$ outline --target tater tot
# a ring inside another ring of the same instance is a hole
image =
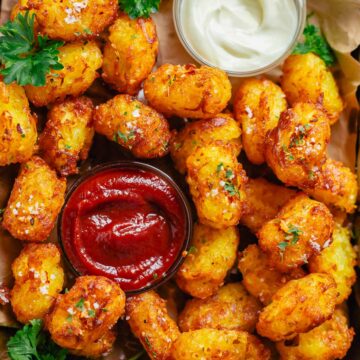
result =
[[[240,241],[238,232],[235,226],[224,229],[214,229],[205,225],[199,224],[195,224],[193,236],[190,249],[183,264],[180,268],[176,276],[177,283],[180,288],[194,297],[204,299],[216,293],[223,283],[228,271],[231,269],[236,259],[236,252]]]
[[[57,101],[63,101],[67,95],[75,97],[82,95],[91,85],[98,76],[97,69],[101,68],[102,60],[102,55],[99,47],[95,42],[91,41],[85,43],[79,42],[67,44],[59,48],[59,62],[65,67],[60,70],[54,70],[46,76],[46,85],[37,87],[32,85],[25,85],[26,94],[30,101],[36,106],[44,106]]]
[[[307,187],[314,184],[318,174],[319,168],[326,160],[326,149],[330,139],[330,130],[329,121],[327,115],[322,111],[321,107],[308,103],[298,103],[292,108],[282,113],[277,127],[269,132],[266,139],[265,152],[266,161],[278,178],[287,185],[301,187]]]
[[[191,64],[185,65],[178,65],[164,64],[153,73],[149,75],[144,84],[144,90],[145,96],[151,106],[158,111],[168,117],[175,116],[198,119],[212,118],[224,110],[231,97],[231,84],[226,73],[219,69],[212,68],[205,66],[197,67]]]
[[[258,338],[243,331],[220,330],[212,329],[201,329],[182,333],[174,343],[169,360],[191,360],[195,359],[204,360],[270,360],[270,352],[261,342]]]
[[[356,208],[356,202],[358,194],[358,190],[357,177],[350,169],[346,167],[340,162],[331,159],[327,159],[324,165],[320,169],[318,179],[312,187],[302,189],[310,196],[328,205],[350,213],[354,212]]]
[[[243,209],[243,214],[239,222],[249,228],[255,234],[266,222],[275,218],[280,210],[291,197],[295,196],[296,191],[269,182],[263,178],[251,179],[249,178],[247,183],[245,185],[245,199]]]
[[[273,341],[280,341],[294,338],[297,334],[307,332],[330,318],[334,311],[336,302],[337,294],[336,285],[331,275],[314,273],[297,280],[291,280],[275,293],[270,304],[264,308],[260,314],[256,328],[258,333],[262,336],[266,337]]]
[[[245,197],[244,186],[247,180],[245,172],[233,152],[230,145],[211,144],[197,149],[187,158],[186,165],[188,174],[186,179],[195,205],[200,222],[215,228],[222,228],[238,224],[242,214]]]
[[[315,104],[321,104],[329,115],[330,124],[334,124],[338,119],[340,114],[344,108],[344,104],[339,94],[338,87],[332,74],[322,59],[313,53],[308,53],[301,55],[292,55],[287,58],[283,66],[283,75],[281,81],[282,88],[285,93],[290,104],[292,105],[298,102],[311,102]]]
[[[71,289],[63,295],[59,295],[51,312],[47,315],[45,324],[54,342],[60,346],[67,349],[72,353],[81,354],[85,354],[90,357],[95,357],[100,355],[110,349],[115,338],[109,331],[124,313],[125,307],[125,295],[118,284],[109,279],[99,276],[82,276],[77,278],[75,283]],[[95,353],[90,353],[91,348]],[[108,347],[105,348],[106,343]]]
[[[127,301],[126,306],[126,317],[133,333],[140,341],[146,350],[151,359],[165,360],[169,357],[172,344],[178,337],[180,334],[179,330],[175,322],[168,314],[166,307],[166,302],[158,294],[153,291],[149,291],[144,293],[130,297]]]
[[[76,2],[72,0],[63,0],[59,1],[53,0],[32,0],[28,2],[28,9],[34,10],[41,32],[52,39],[57,39],[67,41],[75,41],[81,39],[87,39],[92,38],[98,35],[109,25],[114,21],[117,15],[118,7],[118,0],[82,0]]]
[[[151,18],[146,19],[142,18],[136,19],[130,19],[126,14],[121,14],[115,22],[109,29],[109,34],[103,52],[104,56],[102,70],[102,78],[115,89],[120,92],[135,95],[139,90],[141,83],[147,78],[155,64],[158,50],[158,42],[155,24]]]
[[[235,117],[242,129],[242,141],[246,155],[250,162],[259,165],[265,162],[264,152],[265,150],[265,137],[267,132],[277,126],[281,113],[287,109],[287,103],[285,99],[285,95],[282,91],[280,87],[269,80],[264,78],[258,79],[252,78],[244,81],[240,86],[236,94],[234,102],[234,109]]]
[[[309,258],[313,255],[320,253],[320,251],[331,243],[331,238],[334,226],[333,216],[327,207],[323,204],[309,198],[304,194],[299,194],[287,202],[276,217],[265,224],[258,232],[259,244],[261,248],[268,256],[271,265],[280,271],[287,272],[302,265],[307,263]]]
[[[309,261],[309,266],[310,272],[319,273],[326,273],[332,275],[337,285],[337,289],[339,294],[337,300],[337,304],[341,304],[348,298],[351,293],[352,289],[351,289],[356,280],[356,276],[355,267],[357,263],[356,260],[356,253],[352,246],[350,231],[346,228],[340,226],[336,226],[333,235],[333,242],[318,255],[313,257]]]
[[[37,156],[35,156],[22,165],[18,176],[15,181],[7,206],[4,213],[2,225],[14,237],[20,240],[32,241],[36,241],[40,242],[46,240],[54,226],[58,215],[64,202],[64,196],[66,188],[66,180],[63,178],[58,178],[55,171],[51,170],[44,160]]]
[[[59,172],[63,176],[65,176],[78,173],[77,162],[86,159],[91,146],[94,133],[94,128],[92,122],[93,105],[91,99],[84,97],[67,99],[64,102],[55,104],[48,113],[48,119],[44,130],[39,139],[39,143],[41,154],[45,161]]]
[[[288,341],[284,342],[280,342],[276,344],[277,349],[280,354],[282,360],[334,360],[344,358],[350,348],[354,335],[354,330],[348,326],[348,320],[344,313],[341,309],[336,309],[332,317],[319,326],[306,333],[300,334],[294,339],[293,343]]]
[[[60,252],[55,244],[29,244],[24,247],[20,254],[14,261],[12,265],[12,271],[15,279],[15,283],[11,293],[11,305],[18,321],[22,323],[27,323],[31,320],[36,319],[43,319],[45,315],[50,309],[56,297],[62,289],[64,281],[64,272],[61,266],[61,259]]]
[[[213,143],[225,143],[230,145],[235,155],[238,156],[241,150],[241,138],[240,140],[241,131],[239,126],[230,114],[219,114],[216,117],[209,119],[195,121],[186,125],[182,130],[173,132],[170,144],[170,153],[175,166],[178,171],[183,174],[186,172],[186,162],[188,157],[198,148]]]
[[[197,299],[189,300],[179,317],[179,326],[182,332],[205,328],[209,328],[223,330],[237,330],[253,332],[258,319],[258,315],[261,309],[261,305],[258,300],[249,294],[241,283],[230,283],[220,288],[218,292],[211,297],[204,299]]]
[[[14,163],[27,161],[32,155],[34,151],[37,138],[36,119],[31,113],[28,100],[22,87],[18,85],[14,82],[7,85],[0,79],[0,162],[0,166],[5,166]]]
[[[238,267],[243,277],[243,284],[248,292],[260,300],[264,305],[268,305],[271,301],[273,295],[288,282],[294,279],[298,279],[303,277],[307,274],[300,267],[286,274],[282,273],[271,266],[267,257],[256,244],[248,246],[241,254],[240,252]]]
[[[94,114],[94,121],[95,131],[116,142],[130,151],[135,157],[142,158],[153,158],[165,156],[168,152],[168,147],[171,136],[167,120],[160,114],[148,106],[128,95],[117,95],[106,103],[96,107]]]

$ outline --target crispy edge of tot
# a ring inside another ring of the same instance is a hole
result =
[[[28,162],[22,164],[20,170],[13,187],[4,213],[2,225],[12,236],[20,240],[41,242],[46,240],[54,226],[58,215],[64,202],[64,197],[66,189],[66,179],[57,177],[56,172],[49,167],[43,159],[37,156],[33,156]],[[43,178],[39,176],[45,172],[53,183],[50,192],[46,188],[49,184],[42,184]],[[37,210],[38,196],[41,196],[41,201],[45,206]],[[28,200],[24,203],[23,201],[26,196]],[[37,176],[33,180],[33,175]]]
[[[348,213],[353,213],[356,208],[356,203],[358,196],[358,189],[357,176],[347,167],[343,163],[328,158],[319,171],[318,178],[313,186],[303,188],[303,191],[307,193],[310,196],[328,205],[347,212]]]
[[[287,109],[287,104],[284,93],[280,87],[273,82],[265,78],[250,78],[241,83],[234,100],[234,109],[235,117],[242,129],[242,139],[244,150],[250,162],[259,165],[265,162],[265,143],[266,133],[277,126],[281,113]]]
[[[273,171],[277,178],[287,185],[305,188],[314,186],[319,175],[319,169],[326,161],[327,156],[326,153],[327,146],[330,140],[330,127],[327,114],[324,112],[323,108],[318,105],[310,103],[296,103],[293,107],[288,109],[281,114],[278,126],[267,133],[265,144],[265,156],[267,164]]]
[[[240,241],[239,230],[235,227],[230,227],[223,229],[214,229],[208,226],[197,223],[194,227],[193,237],[191,241],[191,246],[183,263],[177,273],[175,278],[178,286],[183,291],[197,298],[204,299],[214,294],[223,284],[226,276],[236,260],[236,252]]]
[[[21,251],[19,255],[14,261],[11,266],[15,282],[11,292],[11,305],[18,321],[22,323],[27,323],[31,320],[36,319],[43,319],[53,304],[57,296],[63,288],[64,280],[64,271],[61,265],[61,255],[57,246],[51,243],[43,244],[38,244],[32,243],[26,245]],[[22,292],[25,288],[26,293]]]
[[[180,330],[184,332],[205,328],[210,328],[222,330],[235,330],[253,332],[257,321],[259,313],[262,307],[260,303],[257,299],[247,292],[242,283],[238,282],[236,283],[230,283],[220,288],[217,293],[210,297],[205,299],[194,299],[187,301],[185,307],[179,316],[178,322]]]
[[[63,102],[57,103],[49,110],[45,127],[39,138],[40,152],[46,162],[57,170],[61,176],[66,176],[79,173],[77,164],[79,160],[84,160],[87,158],[92,142],[94,131],[92,122],[93,104],[90,98],[83,96],[78,98],[68,99]],[[71,130],[78,130],[76,132]]]
[[[306,102],[312,102],[316,104],[320,104],[327,112],[329,116],[329,121],[332,126],[337,121],[344,108],[344,103],[340,96],[339,89],[333,75],[321,58],[311,52],[306,54],[290,55],[285,61],[283,65],[283,75],[281,78],[281,86],[287,97],[288,101],[292,104],[299,101]]]
[[[87,356],[90,356],[88,346],[91,346],[96,353],[95,356],[98,356],[99,345],[104,344],[113,338],[110,336],[102,339],[124,313],[125,309],[125,294],[117,283],[107,278],[100,276],[81,276],[76,279],[75,283],[67,293],[58,296],[54,305],[45,318],[45,325],[50,334],[53,341],[60,346],[67,349],[71,352],[88,352]]]
[[[355,333],[353,328],[349,328],[347,316],[341,308],[337,308],[331,318],[320,325],[306,333],[300,333],[288,346],[286,342],[280,342],[275,345],[280,355],[282,360],[319,360],[331,360],[344,358],[350,348]]]
[[[273,341],[280,341],[294,338],[297,334],[306,332],[321,324],[330,318],[335,310],[337,294],[336,284],[331,275],[316,273],[312,273],[300,279],[290,281],[275,293],[272,298],[272,302],[261,311],[256,328],[258,333],[262,336],[266,337]]]
[[[198,148],[207,144],[216,143],[228,143],[233,150],[236,157],[239,155],[241,150],[241,129],[233,118],[231,114],[222,113],[210,119],[199,120],[186,124],[185,127],[178,131],[174,130],[170,141],[170,153],[176,169],[182,174],[186,174],[186,162],[188,157]]]
[[[29,105],[24,89],[14,82],[10,84],[4,84],[0,75],[0,135],[1,139],[0,146],[0,166],[5,166],[14,163],[28,161],[36,150],[37,132],[37,119],[36,115],[32,114]]]
[[[261,251],[260,246],[253,244],[247,247],[244,251],[239,254],[238,268],[243,277],[243,283],[248,292],[261,301],[265,306],[271,303],[272,296],[289,281],[295,279],[300,279],[306,275],[305,271],[301,268],[298,268],[286,274],[282,273],[271,266],[265,253]]]
[[[254,233],[258,232],[266,222],[276,217],[281,208],[294,196],[296,195],[296,190],[290,189],[284,186],[277,185],[262,178],[253,179],[249,178],[245,186],[245,200],[243,208],[243,213],[240,219],[240,223],[246,226]]]
[[[183,332],[173,344],[171,354],[169,360],[189,360],[197,358],[205,359],[203,356],[206,354],[206,359],[212,360],[218,359],[219,360],[270,360],[270,352],[257,337],[246,332],[242,331],[207,329],[200,329],[187,332]]]
[[[266,253],[272,266],[282,272],[288,272],[307,263],[309,258],[315,254],[320,253],[324,246],[331,242],[334,225],[333,217],[329,209],[322,203],[311,199],[303,193],[299,193],[288,201],[282,208],[275,219],[271,220],[264,224],[257,234],[260,248]]]
[[[351,235],[349,229],[337,225],[334,230],[332,243],[326,248],[324,248],[320,254],[309,259],[309,270],[313,273],[325,273],[333,276],[336,283],[339,294],[337,300],[337,304],[340,304],[347,300],[351,293],[352,287],[356,280],[356,274],[355,267],[357,264],[357,255],[351,243]]]
[[[155,291],[149,291],[138,295],[135,295],[127,299],[126,306],[126,318],[134,335],[138,338],[146,350],[151,359],[166,360],[170,354],[172,343],[177,339],[180,334],[180,332],[174,320],[169,315],[166,306],[166,301],[159,296]]]

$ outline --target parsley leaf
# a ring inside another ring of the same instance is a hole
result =
[[[305,28],[303,33],[304,37],[304,43],[298,43],[293,51],[293,54],[305,54],[311,52],[316,54],[324,61],[327,66],[331,66],[335,64],[336,59],[332,50],[326,40],[321,34],[319,28],[312,24],[307,24]]]
[[[7,343],[7,348],[10,359],[15,360],[65,360],[67,355],[67,350],[62,349],[52,342],[49,338],[42,330],[42,320],[32,320],[29,324],[24,326],[23,329],[17,331],[15,335],[11,337]]]
[[[84,308],[84,304],[85,300],[86,299],[82,298],[75,304],[75,307],[81,310],[81,312]]]
[[[125,12],[132,18],[144,17],[147,18],[153,13],[157,12],[159,8],[160,2],[160,0],[119,0],[119,4],[121,9]]]
[[[233,196],[238,195],[240,197],[239,191],[232,183],[226,182],[224,186],[224,189],[231,195],[229,196]]]
[[[20,85],[44,86],[46,82],[46,75],[52,70],[59,70],[64,67],[59,61],[58,56],[59,52],[58,48],[64,44],[63,42],[50,40],[45,36],[38,35],[34,35],[34,24],[35,14],[29,15],[28,10],[24,15],[18,14],[14,20],[6,22],[0,29],[0,63],[5,67],[0,70],[0,74],[4,75],[4,83],[9,84],[15,81]]]
[[[286,230],[282,230],[285,232],[285,241],[279,243],[277,247],[279,248],[282,253],[285,251],[288,246],[292,245],[296,245],[299,240],[300,235],[302,234],[302,230],[301,230],[296,226],[290,224]]]

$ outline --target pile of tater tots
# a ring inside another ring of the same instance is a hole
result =
[[[66,21],[66,9],[71,8],[73,1],[19,0],[11,15],[28,10],[36,14],[36,29],[50,38],[65,41],[58,58],[65,68],[48,73],[45,86],[6,84],[0,81],[0,167],[20,162],[20,169],[3,214],[2,227],[25,245],[11,266],[15,282],[9,296],[13,311],[19,323],[27,324],[33,319],[42,319],[54,342],[75,355],[95,358],[111,350],[116,338],[122,336],[115,325],[119,321],[126,321],[152,360],[212,359],[235,360],[333,360],[345,357],[352,343],[354,331],[349,325],[347,302],[356,279],[356,253],[352,245],[347,216],[355,211],[358,190],[356,177],[350,169],[327,155],[332,125],[337,122],[345,106],[332,73],[321,59],[314,54],[292,55],[283,63],[280,85],[264,77],[245,79],[232,97],[232,87],[226,72],[205,66],[163,64],[154,69],[159,45],[153,19],[132,19],[119,11],[116,0],[89,0],[73,24]],[[118,284],[102,276],[79,276],[68,292],[64,290],[65,271],[61,251],[57,244],[47,241],[63,205],[67,184],[67,177],[79,173],[79,164],[88,158],[95,133],[105,137],[139,160],[166,157],[185,178],[197,215],[190,247],[184,254],[185,259],[172,283],[187,295],[185,306],[179,302],[176,311],[169,312],[165,300],[154,290],[127,297]],[[99,76],[117,95],[101,105],[85,93]],[[268,167],[272,177],[249,178],[239,160],[241,152],[254,167]],[[41,134],[37,129],[37,107],[46,107],[47,120]],[[247,228],[257,241],[240,238],[239,226]],[[175,127],[175,118],[185,119],[182,127]],[[142,88],[146,102],[135,97]]]

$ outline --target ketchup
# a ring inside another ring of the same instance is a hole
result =
[[[120,284],[123,290],[128,291],[140,290],[163,277],[179,256],[182,250],[187,234],[187,218],[182,200],[174,187],[158,175],[147,170],[130,167],[126,167],[103,170],[85,179],[71,194],[64,208],[61,221],[61,239],[67,257],[76,270],[83,275],[102,275],[111,278]]]

